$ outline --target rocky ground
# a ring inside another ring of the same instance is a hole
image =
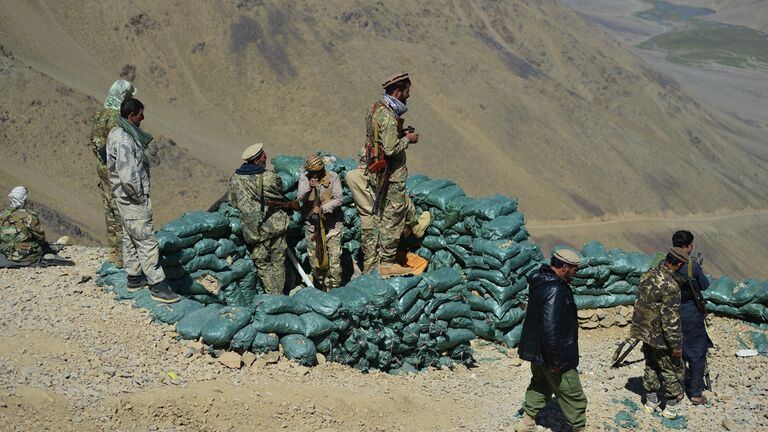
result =
[[[506,350],[484,342],[475,344],[478,367],[472,369],[436,370],[417,375],[395,376],[379,373],[363,374],[348,367],[327,363],[308,369],[274,356],[258,359],[244,357],[245,366],[235,370],[224,365],[193,342],[177,340],[173,327],[153,323],[146,312],[118,302],[94,284],[95,272],[105,255],[103,248],[70,247],[63,253],[77,261],[76,267],[0,271],[0,431],[72,430],[231,431],[247,430],[358,431],[429,430],[484,431],[512,430],[528,378],[528,365]],[[739,358],[734,355],[752,327],[739,321],[714,317],[709,328],[717,348],[711,358],[715,392],[708,394],[713,403],[707,408],[684,404],[688,431],[712,430],[751,431],[768,430],[768,381],[762,378],[768,364],[767,356]],[[682,424],[663,424],[660,419],[634,410],[633,402],[638,404],[642,364],[639,349],[628,358],[630,364],[617,370],[608,367],[616,342],[624,338],[628,329],[612,327],[581,331],[581,373],[588,400],[588,431],[662,431]],[[562,417],[553,406],[540,415],[539,423],[556,431],[564,430]]]

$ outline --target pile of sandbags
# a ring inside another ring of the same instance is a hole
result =
[[[738,318],[761,322],[768,322],[768,281],[761,281],[753,279],[748,279],[738,282],[726,277],[711,279],[709,288],[703,292],[707,310],[713,312]]]

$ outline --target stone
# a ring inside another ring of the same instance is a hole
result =
[[[598,309],[596,312],[597,318],[601,320],[605,318],[605,317],[609,315],[609,311],[605,309]]]
[[[589,321],[589,322],[581,324],[581,327],[585,329],[593,329],[599,327],[600,324],[596,321]]]
[[[275,351],[273,351],[268,353],[262,358],[265,360],[266,364],[275,364],[279,362],[280,358],[280,353]]]
[[[235,352],[228,351],[223,353],[219,358],[218,356],[218,361],[225,366],[234,369],[239,369],[242,365],[242,359],[240,355]]]
[[[316,355],[317,363],[318,365],[325,364],[327,361],[326,356],[321,353],[317,353]]]
[[[244,367],[249,367],[255,362],[256,358],[257,358],[255,354],[251,352],[245,352],[242,356],[241,358],[243,362]]]
[[[610,314],[600,321],[600,325],[603,327],[608,328],[616,324],[616,318],[614,314]]]
[[[205,348],[205,346],[202,342],[198,341],[191,341],[193,342],[189,342],[188,346],[195,351],[200,353],[204,352]]]
[[[302,365],[299,365],[294,368],[298,375],[302,376],[306,375],[310,373],[310,368],[307,367]]]
[[[592,310],[577,310],[577,315],[579,319],[587,320],[591,318],[596,313]]]
[[[618,314],[624,317],[629,317],[631,313],[631,311],[629,307],[625,306],[621,306],[620,305]]]
[[[723,419],[722,424],[722,425],[726,430],[731,431],[735,431],[739,428],[738,427],[734,421],[731,418],[727,417]]]
[[[625,326],[628,324],[628,320],[622,315],[617,315],[616,320],[616,324],[619,326]]]

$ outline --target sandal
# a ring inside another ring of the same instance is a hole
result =
[[[708,400],[705,395],[702,395],[698,397],[691,397],[690,400],[692,405],[703,405],[707,404]]]

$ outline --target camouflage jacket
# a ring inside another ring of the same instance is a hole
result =
[[[94,115],[91,121],[90,146],[100,166],[106,165],[102,158],[106,158],[106,147],[108,135],[113,128],[117,126],[116,120],[119,115],[118,111],[108,108],[102,108]]]
[[[232,176],[229,181],[228,198],[229,204],[239,209],[243,232],[246,242],[250,244],[258,243],[284,234],[287,230],[289,220],[288,215],[284,210],[278,208],[270,207],[266,204],[266,200],[284,200],[282,182],[279,176],[272,171],[254,172],[253,165],[243,164]]]
[[[107,141],[107,166],[108,176],[112,191],[118,204],[125,206],[132,205],[148,205],[150,194],[150,181],[147,156],[141,145],[135,141],[131,135],[119,127],[114,127],[109,134]]]
[[[342,205],[343,199],[343,190],[339,176],[336,172],[330,171],[326,171],[326,175],[319,183],[317,190],[319,196],[323,214],[323,222],[326,229],[329,230],[343,221]],[[302,174],[299,178],[296,198],[302,205],[302,211],[305,221],[305,226],[307,230],[314,233],[314,225],[316,221],[316,216],[309,214],[314,206],[315,194],[309,185],[309,180],[306,174]]]
[[[682,336],[680,316],[680,289],[672,273],[664,267],[664,261],[642,275],[639,284],[630,333],[630,337],[638,339],[657,349],[674,349],[682,347]]]
[[[397,117],[394,112],[384,100],[379,100],[376,104],[369,109],[366,115],[366,137],[372,137],[375,144],[382,146],[388,162],[388,169],[390,173],[390,182],[406,182],[408,175],[406,163],[406,150],[409,146],[409,142],[405,137],[401,137],[401,128],[399,124],[402,120]],[[365,149],[363,149],[363,159],[365,156]]]
[[[6,209],[0,213],[0,251],[8,260],[18,262],[33,262],[38,260],[43,254],[45,242],[45,235],[40,225],[39,219],[35,213],[26,209],[21,208],[16,210]]]

